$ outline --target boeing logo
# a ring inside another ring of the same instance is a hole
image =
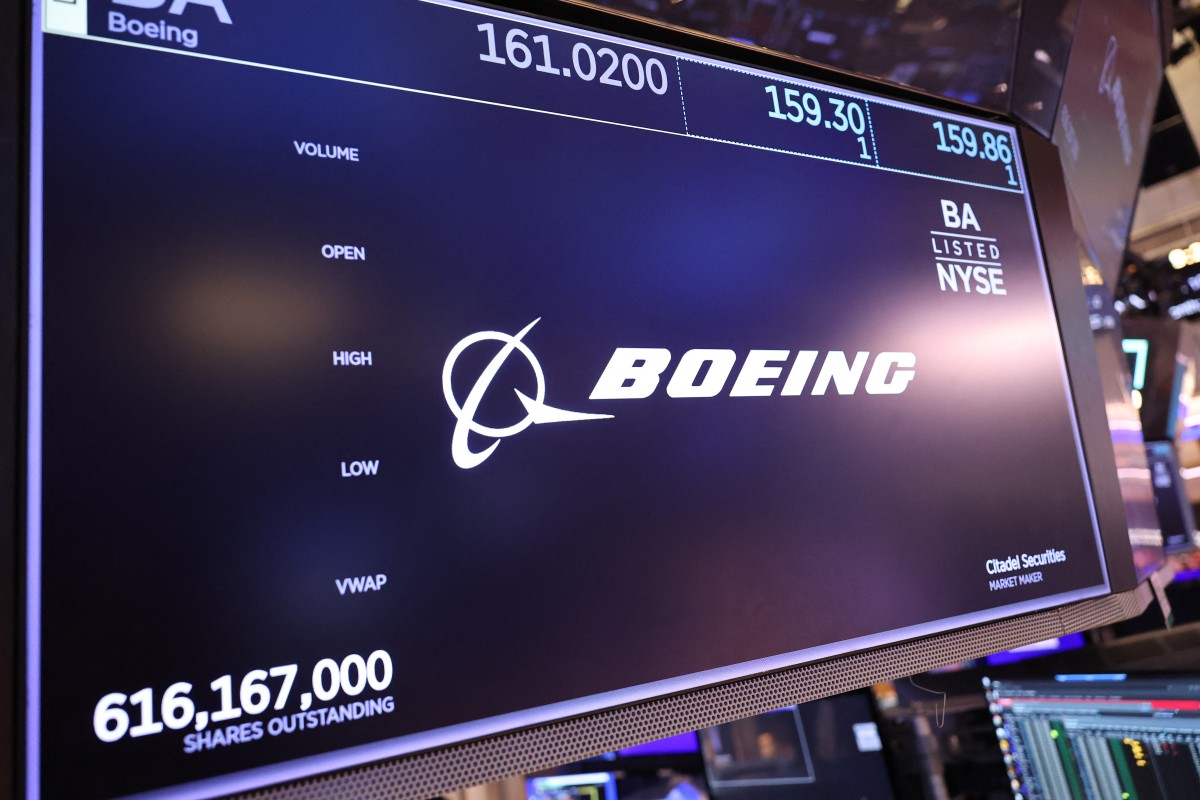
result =
[[[547,383],[540,363],[523,339],[539,320],[535,320],[515,335],[492,331],[476,332],[459,341],[451,350],[443,367],[442,382],[445,399],[456,421],[451,443],[453,461],[465,470],[482,464],[496,449],[501,441],[537,424],[607,419],[612,415],[569,411],[544,404]],[[868,395],[897,395],[905,392],[916,374],[916,355],[908,351],[856,352],[851,359],[845,351],[777,350],[749,349],[727,393],[729,397],[755,397],[808,395],[821,396],[832,390],[839,395],[857,394],[860,382]],[[618,401],[644,399],[654,395],[673,360],[672,352],[663,348],[616,347],[589,396],[590,400]],[[739,358],[732,349],[693,349],[683,352],[665,386],[668,398],[713,398],[725,391]],[[503,364],[514,353],[520,353],[528,363],[537,382],[533,399],[513,388],[526,413],[521,420],[502,428],[484,425],[475,419],[479,406]],[[503,345],[482,371],[461,403],[454,393],[454,365],[468,348],[490,340]],[[495,440],[483,451],[472,451],[467,440],[471,432]]]
[[[171,44],[179,44],[189,49],[196,49],[200,43],[200,32],[197,28],[185,27],[169,22],[165,19],[149,20],[129,16],[120,10],[109,10],[107,16],[107,28],[109,33],[117,34]],[[231,25],[232,21],[223,0],[173,0],[165,13],[181,17],[192,6],[200,6],[210,9],[221,23]],[[149,11],[160,10],[168,0],[112,0],[114,5]],[[188,15],[189,19],[195,19],[195,13]]]
[[[189,5],[203,6],[212,9],[219,21],[225,24],[233,23],[223,0],[172,0],[168,13],[176,15],[182,15]],[[156,10],[167,4],[167,0],[112,0],[113,4],[147,10]]]
[[[462,339],[451,350],[445,362],[442,377],[443,391],[447,404],[457,420],[452,437],[451,451],[454,462],[461,468],[470,469],[482,464],[498,447],[501,439],[516,435],[531,425],[612,418],[611,415],[578,413],[545,405],[546,383],[542,367],[532,351],[522,340],[541,318],[537,318],[515,335],[492,331],[477,332]],[[483,425],[474,419],[482,400],[503,364],[514,352],[518,352],[526,359],[534,374],[536,381],[535,397],[531,398],[514,388],[516,394],[526,412],[526,416],[514,424],[501,428]],[[504,345],[483,370],[467,394],[466,399],[460,404],[455,396],[453,386],[453,369],[459,357],[470,347],[485,341],[499,341]],[[470,450],[468,438],[470,432],[494,439],[490,446],[479,452]]]

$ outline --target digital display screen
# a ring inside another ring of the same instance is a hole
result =
[[[715,791],[731,787],[754,787],[779,784],[810,784],[816,781],[809,744],[798,707],[792,707],[703,730],[707,770],[710,787]]]
[[[1131,675],[1116,673],[1061,675],[1030,679],[1000,680],[984,678],[984,686],[1001,753],[1015,800],[1049,800],[1060,797],[1147,798],[1170,800],[1200,796],[1200,677],[1193,675]]]
[[[804,800],[808,798],[858,798],[862,800],[890,800],[894,797],[884,752],[884,743],[865,692],[851,692],[704,729],[699,732],[707,779],[713,800]]]
[[[1100,595],[1109,590],[1017,133],[1010,125],[489,8],[451,2],[378,0],[303,6],[279,0],[44,0],[34,19],[31,147],[27,625],[28,797],[212,796],[412,753]]]
[[[609,773],[589,773],[585,774],[529,778],[526,782],[527,800],[617,800],[616,779],[614,775]]]

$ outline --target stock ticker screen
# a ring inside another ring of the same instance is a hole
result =
[[[1054,800],[1058,798],[1138,798],[1142,800],[1178,800],[1200,796],[1200,675],[1174,675],[1081,674],[983,681],[1015,800]]]
[[[44,0],[35,19],[31,171],[28,597],[28,797],[208,796],[351,766],[1102,594],[1108,586],[1016,130],[1003,123],[468,3],[377,0],[303,6],[280,0]]]

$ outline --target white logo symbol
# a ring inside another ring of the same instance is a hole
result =
[[[182,15],[189,4],[203,6],[211,8],[217,16],[220,22],[227,24],[232,24],[231,18],[226,8],[223,0],[174,0],[167,12],[176,15]],[[168,0],[112,0],[115,4],[149,10],[160,9]]]
[[[481,465],[499,445],[499,440],[519,433],[531,425],[612,418],[612,415],[573,412],[549,406],[544,403],[546,387],[545,377],[539,361],[522,339],[539,322],[539,317],[515,335],[492,331],[477,332],[460,340],[448,354],[443,370],[442,381],[445,399],[457,422],[453,433],[451,450],[454,461],[459,468],[468,469]],[[500,428],[483,425],[473,419],[483,397],[501,367],[514,350],[520,352],[528,362],[536,378],[536,397],[530,398],[518,390],[514,390],[527,415],[515,424]],[[498,341],[505,344],[488,364],[468,393],[465,401],[460,405],[453,392],[452,373],[457,359],[468,348],[483,341]],[[467,438],[471,432],[497,440],[481,452],[471,451]]]

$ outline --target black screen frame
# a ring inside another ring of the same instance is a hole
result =
[[[24,627],[19,620],[23,590],[24,537],[17,533],[25,528],[22,502],[24,482],[24,404],[17,394],[24,385],[24,325],[28,322],[25,303],[28,217],[28,101],[30,4],[12,3],[0,6],[0,175],[7,176],[0,186],[0,219],[4,219],[4,234],[0,236],[0,344],[7,360],[0,374],[0,460],[0,507],[4,515],[0,530],[0,638],[12,644],[0,664],[0,787],[11,787],[14,795],[21,790],[19,763],[23,749],[23,702]]]
[[[1063,173],[1057,149],[1051,142],[1023,125],[1020,129],[1021,144],[1025,154],[1030,193],[1036,217],[1071,385],[1087,469],[1092,483],[1092,493],[1112,591],[1117,592],[1132,589],[1138,582],[1116,468],[1116,463],[1094,342],[1088,318],[1088,309]]]
[[[390,788],[388,796],[425,796],[505,774],[633,744],[768,709],[861,687],[887,676],[898,677],[967,656],[1002,649],[1133,616],[1149,604],[1148,590],[1137,582],[1119,488],[1062,173],[1056,147],[1022,124],[973,106],[786,56],[568,0],[536,0],[527,3],[495,2],[493,6],[640,39],[961,114],[1017,124],[1026,161],[1027,178],[1048,273],[1112,594],[1106,597],[847,656],[649,701],[632,706],[420,753],[277,788],[277,796],[314,796],[332,789],[348,796],[371,796],[357,780],[375,774],[374,787],[390,783],[383,777],[428,772],[428,779]],[[0,9],[0,72],[7,88],[0,100],[0,161],[7,176],[0,202],[12,238],[0,239],[0,295],[6,298],[0,317],[0,336],[8,356],[0,398],[5,424],[3,444],[5,464],[0,500],[6,519],[0,571],[6,590],[0,593],[0,633],[13,643],[10,656],[0,661],[0,741],[0,784],[22,797],[24,662],[24,544],[25,340],[28,255],[30,27],[32,2]],[[562,733],[593,728],[601,733],[556,743]],[[649,719],[674,707],[665,719]]]

